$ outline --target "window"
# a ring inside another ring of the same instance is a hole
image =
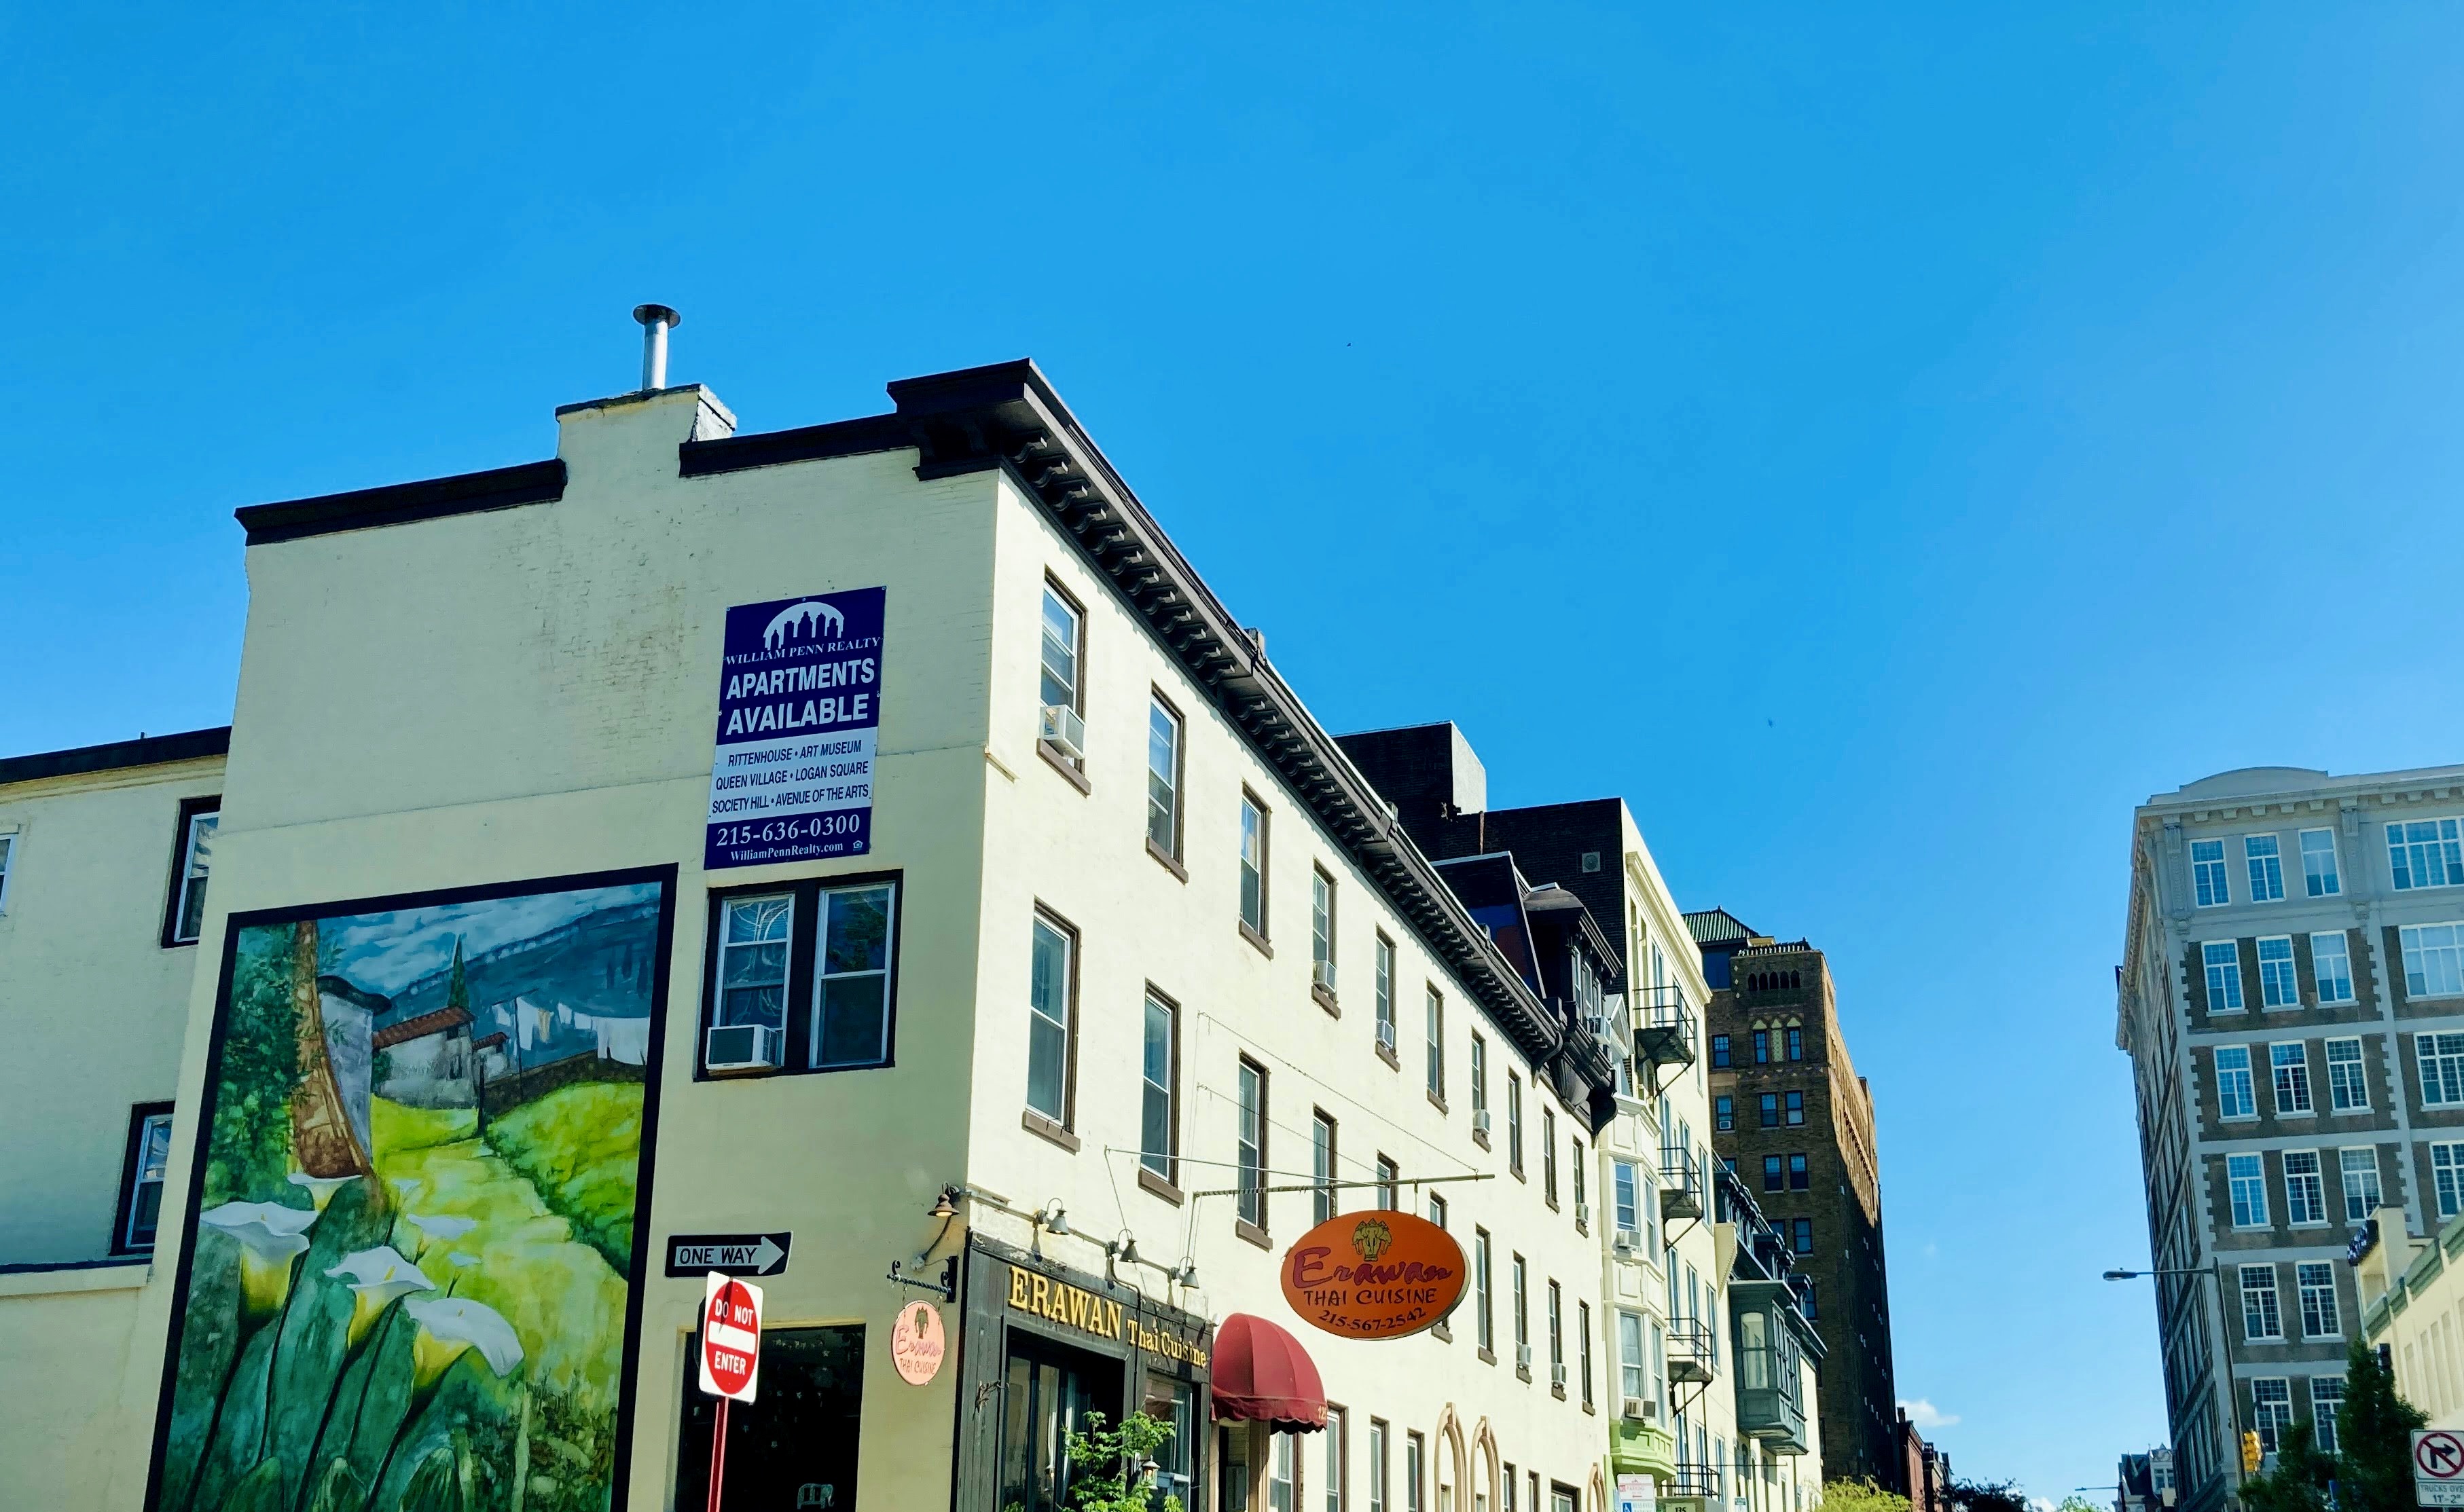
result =
[[[2415,1044],[2420,1067],[2424,1106],[2435,1107],[2464,1104],[2464,1034],[2438,1034],[2424,1033],[2415,1035]]]
[[[1801,1091],[1790,1091],[1785,1094],[1786,1122],[1789,1127],[1802,1126],[1805,1122],[1805,1094]]]
[[[1485,1038],[1476,1032],[1470,1036],[1470,1085],[1471,1105],[1476,1120],[1488,1110],[1485,1088],[1486,1048]]]
[[[2275,1108],[2278,1115],[2306,1114],[2314,1112],[2304,1043],[2296,1041],[2271,1044],[2270,1053]]]
[[[2386,826],[2394,889],[2407,890],[2464,884],[2464,845],[2460,845],[2458,822],[2453,818],[2424,822],[2391,822]]]
[[[1177,1006],[1151,990],[1145,997],[1142,1065],[1141,1165],[1169,1183],[1177,1180]]]
[[[2220,841],[2194,841],[2191,844],[2192,870],[2196,906],[2203,908],[2225,906],[2231,902],[2224,854],[2224,843]]]
[[[8,899],[9,884],[16,836],[12,833],[0,834],[0,913],[5,913]]]
[[[1789,1172],[1789,1188],[1793,1191],[1810,1191],[1810,1176],[1807,1154],[1799,1152],[1788,1155]]]
[[[1776,1093],[1762,1093],[1759,1097],[1760,1128],[1778,1128],[1778,1098]]]
[[[1065,1129],[1069,1124],[1069,1088],[1075,975],[1073,932],[1056,920],[1039,913],[1033,924],[1026,1109]]]
[[[1449,1209],[1445,1198],[1441,1193],[1431,1192],[1428,1195],[1428,1221],[1442,1230],[1446,1228]]]
[[[1427,1091],[1429,1096],[1443,1105],[1444,1091],[1443,1039],[1443,997],[1434,986],[1428,986],[1425,995],[1426,1041],[1425,1050]]]
[[[1336,1179],[1337,1162],[1337,1131],[1335,1120],[1321,1110],[1313,1110],[1312,1130],[1313,1223],[1329,1222],[1338,1211],[1336,1193],[1332,1183]]]
[[[1647,1401],[1652,1399],[1648,1391],[1648,1363],[1644,1351],[1644,1329],[1642,1317],[1637,1313],[1620,1310],[1616,1315],[1617,1333],[1617,1355],[1620,1401]]]
[[[1335,988],[1335,901],[1333,880],[1321,868],[1311,867],[1311,951],[1313,985],[1331,995]]]
[[[2341,889],[2333,830],[2328,829],[2302,830],[2299,835],[2306,895],[2312,898],[2340,895]]]
[[[1580,1399],[1587,1407],[1595,1402],[1591,1316],[1589,1302],[1577,1301],[1577,1327],[1578,1333],[1577,1355],[1580,1389]]]
[[[2289,1383],[2285,1378],[2257,1378],[2252,1382],[2254,1413],[2253,1425],[2266,1453],[2275,1454],[2281,1446],[2283,1434],[2293,1423]]]
[[[1180,814],[1178,799],[1181,785],[1183,731],[1182,718],[1159,694],[1151,695],[1148,747],[1148,800],[1147,838],[1150,844],[1168,858],[1177,859],[1180,852]]]
[[[1073,771],[1083,766],[1082,612],[1058,587],[1047,581],[1042,601],[1039,701],[1039,748]]]
[[[1267,937],[1268,813],[1245,788],[1241,799],[1239,849],[1241,923],[1261,941]]]
[[[1508,1162],[1510,1171],[1519,1177],[1524,1172],[1522,1112],[1522,1085],[1518,1076],[1509,1070],[1507,1081],[1507,1108]]]
[[[219,798],[185,800],[179,806],[179,826],[175,845],[171,905],[164,940],[165,946],[196,942],[202,931],[211,850],[218,825]],[[7,837],[0,837],[0,844],[7,844]]]
[[[1493,1354],[1494,1347],[1492,1283],[1492,1259],[1491,1237],[1484,1227],[1475,1231],[1474,1276],[1476,1312],[1476,1340],[1480,1350]]]
[[[1369,1428],[1369,1512],[1392,1512],[1389,1497],[1388,1426],[1382,1419],[1371,1418]]]
[[[1763,1190],[1768,1193],[1784,1191],[1785,1187],[1784,1167],[1782,1157],[1777,1154],[1768,1154],[1763,1157]]]
[[[2297,1227],[2327,1224],[2329,1218],[2323,1196],[2321,1171],[2318,1152],[2314,1150],[2287,1150],[2282,1157],[2284,1182],[2287,1194],[2288,1222]]]
[[[1552,1209],[1558,1206],[1557,1184],[1557,1161],[1554,1113],[1552,1108],[1544,1107],[1542,1115],[1543,1167],[1543,1198]]]
[[[1393,1211],[1399,1210],[1399,1171],[1396,1162],[1380,1153],[1375,1160],[1378,1205],[1382,1210]]]
[[[2253,902],[2280,901],[2283,896],[2282,877],[2278,838],[2273,835],[2243,837],[2243,846]]]
[[[1561,1380],[1565,1363],[1562,1318],[1562,1290],[1559,1282],[1551,1279],[1547,1283],[1547,1324],[1552,1386],[1562,1391]]]
[[[1375,1027],[1377,1045],[1392,1061],[1397,1041],[1397,1027],[1393,994],[1396,955],[1394,943],[1381,932],[1376,936],[1375,952]]]
[[[1813,1226],[1809,1218],[1799,1217],[1792,1220],[1792,1247],[1794,1253],[1800,1255],[1812,1255],[1814,1251],[1814,1240]],[[1809,1294],[1808,1317],[1812,1316]]]
[[[2408,997],[2414,998],[2464,995],[2464,927],[2453,923],[2404,928],[2399,931]]]
[[[2201,946],[2210,1013],[2242,1011],[2244,1004],[2236,945],[2230,941],[2205,943]]]
[[[1714,1098],[1715,1131],[1731,1131],[1735,1129],[1734,1112],[1734,1100],[1731,1095],[1722,1094]]]
[[[783,1033],[786,1026],[788,969],[794,897],[792,893],[723,899],[716,1025],[723,1027],[760,1025]]]
[[[2239,1267],[2245,1338],[2254,1341],[2280,1339],[2282,1334],[2276,1267],[2272,1264],[2247,1264]]]
[[[1528,1273],[1526,1260],[1516,1253],[1510,1260],[1511,1300],[1518,1368],[1524,1370],[1528,1380],[1528,1357],[1529,1346],[1528,1308]]]
[[[2310,937],[2318,999],[2321,1004],[2352,1002],[2354,997],[2346,937],[2342,931],[2314,933]]]
[[[1792,1026],[1785,1031],[1785,1060],[1792,1062],[1798,1062],[1804,1059],[1803,1042],[1803,1031],[1801,1027]]]
[[[1753,1062],[1757,1064],[1768,1063],[1770,1057],[1770,1038],[1768,1030],[1756,1029],[1751,1032]]]
[[[1572,1184],[1578,1223],[1584,1221],[1589,1206],[1586,1172],[1587,1167],[1581,1139],[1575,1138],[1570,1144]]]
[[[2262,1161],[2258,1154],[2229,1154],[2226,1160],[2233,1223],[2235,1228],[2264,1228],[2269,1222]]]
[[[1613,1162],[1613,1220],[1616,1231],[1620,1234],[1639,1235],[1641,1227],[1641,1207],[1639,1172],[1634,1163],[1620,1159]]]
[[[1324,1512],[1343,1512],[1347,1504],[1348,1455],[1348,1412],[1343,1407],[1329,1405],[1324,1450],[1324,1489],[1321,1502]]]
[[[2330,1085],[2331,1109],[2336,1112],[2362,1111],[2369,1107],[2361,1041],[2357,1038],[2327,1040],[2324,1047]]]
[[[1273,1435],[1269,1441],[1271,1445],[1267,1492],[1267,1512],[1298,1512],[1295,1452],[1296,1435]]]
[[[1404,1497],[1405,1512],[1422,1512],[1422,1484],[1425,1455],[1423,1437],[1419,1432],[1407,1432],[1404,1469]]]
[[[2291,937],[2260,937],[2256,942],[2263,1007],[2268,1008],[2298,1008],[2300,1004]]]
[[[2433,1171],[2433,1180],[2439,1215],[2442,1221],[2455,1216],[2464,1210],[2464,1143],[2439,1143],[2429,1146]]]
[[[1238,1215],[1241,1221],[1263,1233],[1265,1228],[1264,1179],[1265,1160],[1267,1072],[1256,1063],[1243,1057],[1238,1067],[1239,1099],[1237,1139],[1238,1183]]]
[[[2213,1053],[2220,1117],[2227,1120],[2255,1117],[2255,1098],[2249,1046],[2217,1046]]]
[[[1730,1038],[1727,1033],[1710,1036],[1711,1065],[1716,1069],[1731,1068]]]
[[[711,1029],[759,1027],[773,1031],[767,1064],[791,1072],[870,1068],[891,1064],[894,1035],[896,883],[892,880],[855,881],[816,879],[761,891],[713,894],[705,974],[704,1025]],[[759,1036],[735,1036],[737,1052],[757,1048],[740,1043]]]
[[[2323,1262],[2301,1262],[2297,1264],[2297,1286],[2304,1338],[2333,1338],[2342,1334],[2333,1265]]]
[[[2344,1394],[2344,1380],[2339,1377],[2313,1377],[2310,1382],[2310,1390],[2315,1443],[2322,1453],[2333,1455],[2338,1452],[2338,1417]]]
[[[111,1249],[114,1254],[148,1253],[155,1244],[170,1150],[172,1104],[142,1104],[132,1109],[127,1148],[124,1155],[118,1223]]]
[[[2357,1223],[2365,1221],[2382,1202],[2377,1150],[2372,1148],[2346,1149],[2340,1151],[2340,1166],[2348,1222]]]

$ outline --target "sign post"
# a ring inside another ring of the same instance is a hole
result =
[[[707,1512],[720,1512],[726,1434],[730,1402],[756,1400],[762,1296],[762,1289],[712,1270],[707,1279],[699,1357],[701,1386],[715,1401]]]
[[[2464,1436],[2451,1430],[2416,1430],[2411,1433],[2411,1449],[2417,1504],[2424,1507],[2464,1507]]]

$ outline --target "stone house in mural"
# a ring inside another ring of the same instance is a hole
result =
[[[384,1057],[384,1074],[376,1087],[378,1094],[407,1106],[429,1108],[468,1107],[474,1105],[473,1075],[474,1054],[472,1043],[473,1017],[467,1010],[450,1007],[399,1021],[374,1034],[373,1049]]]

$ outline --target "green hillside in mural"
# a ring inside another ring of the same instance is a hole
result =
[[[629,887],[247,927],[238,932],[209,1100],[201,1194],[175,1345],[155,1512],[592,1512],[612,1503],[648,1067],[627,1047],[648,1045],[658,918],[656,889]],[[470,1001],[473,979],[517,989],[502,1002]],[[405,982],[430,992],[410,1013],[387,994]]]

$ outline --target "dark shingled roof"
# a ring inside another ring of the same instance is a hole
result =
[[[1723,909],[1716,908],[1712,909],[1687,912],[1683,916],[1690,931],[1698,946],[1748,940],[1756,936],[1757,932]]]

